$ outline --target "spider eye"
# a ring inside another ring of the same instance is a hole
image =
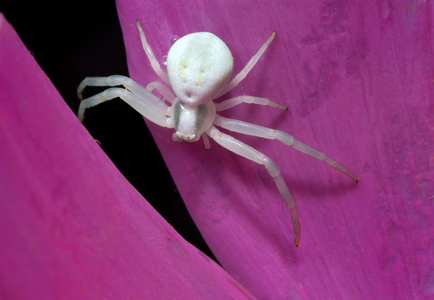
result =
[[[178,138],[185,141],[194,141],[196,139],[196,135],[194,134],[189,135],[185,135],[177,131],[175,133]]]

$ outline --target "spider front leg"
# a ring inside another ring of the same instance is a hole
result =
[[[214,124],[226,129],[248,135],[269,139],[276,139],[289,146],[290,146],[299,151],[324,162],[341,172],[347,175],[356,182],[360,179],[346,167],[331,158],[322,152],[299,141],[289,134],[285,132],[268,128],[254,124],[232,119],[225,118],[218,115],[215,116]]]
[[[141,25],[139,20],[136,20],[136,26],[139,32],[142,45],[143,49],[145,52],[150,62],[152,67],[158,76],[165,82],[169,84],[170,84],[168,76],[161,68],[160,64],[156,58],[153,52],[151,47],[148,43],[143,29]]]
[[[78,113],[78,117],[82,122],[84,118],[84,113],[86,109],[116,98],[120,98],[132,107],[143,116],[154,123],[163,127],[173,128],[173,123],[170,118],[166,116],[168,113],[168,107],[154,95],[148,91],[146,95],[136,95],[129,91],[121,88],[110,88],[100,93],[85,99],[80,104]],[[158,101],[165,106],[165,111],[160,103],[157,105]]]
[[[160,95],[172,104],[176,97],[170,89],[169,89],[161,83],[157,81],[155,81],[150,83],[145,88],[151,92],[152,92],[155,90],[157,90]]]
[[[216,109],[216,111],[223,111],[234,107],[238,105],[243,103],[252,104],[262,105],[280,109],[285,110],[289,109],[285,106],[281,105],[266,98],[265,98],[243,95],[244,96],[239,96],[225,100],[220,103],[215,103]]]
[[[207,131],[207,133],[212,139],[223,147],[237,154],[253,161],[259,164],[264,165],[267,170],[273,179],[283,199],[290,209],[291,217],[293,224],[293,228],[295,235],[294,244],[297,248],[300,244],[300,237],[301,233],[299,220],[294,199],[293,199],[287,186],[280,173],[280,171],[276,164],[268,157],[255,149],[230,136],[219,131],[212,125]]]
[[[256,64],[270,44],[274,39],[276,35],[276,32],[273,32],[271,36],[268,39],[261,47],[258,51],[249,61],[243,69],[230,81],[216,97],[216,98],[220,97],[231,90],[239,84],[247,75]]]
[[[129,91],[140,99],[146,99],[150,105],[161,113],[166,114],[168,106],[161,100],[139,84],[134,81],[130,78],[120,75],[113,75],[106,77],[86,77],[79,85],[77,91],[78,98],[82,101],[83,97],[82,94],[84,89],[88,86],[100,87],[109,86],[123,86]]]

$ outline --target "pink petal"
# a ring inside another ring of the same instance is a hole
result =
[[[243,298],[250,295],[241,285],[218,266],[185,241],[171,228],[124,178],[72,113],[1,13],[0,16],[0,238],[0,298],[5,299],[132,299],[181,298],[185,299],[204,298]]]
[[[358,1],[349,3],[338,1],[202,1],[188,4],[170,1],[116,1],[124,34],[131,77],[144,85],[158,79],[151,68],[141,47],[134,20],[140,19],[150,44],[158,59],[168,52],[170,36],[200,31],[211,31],[226,42],[234,55],[236,73],[241,69],[273,31],[277,31],[277,37],[258,64],[243,82],[224,98],[245,94],[266,97],[288,106],[289,112],[245,105],[228,112],[224,115],[289,132],[299,139],[323,151],[352,169],[360,178],[359,185],[320,162],[299,153],[278,142],[236,135],[276,161],[298,205],[302,231],[301,248],[292,247],[293,238],[289,213],[265,169],[214,144],[210,150],[204,150],[201,142],[192,144],[176,144],[171,141],[172,131],[148,124],[191,214],[222,266],[258,297],[270,299],[294,298],[317,299],[414,299],[434,295],[434,282],[433,147],[434,110],[432,6],[429,1],[404,2],[394,1]]]

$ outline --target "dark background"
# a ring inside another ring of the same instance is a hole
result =
[[[25,4],[19,1],[10,0],[0,2],[0,10],[19,35],[26,46],[30,50],[41,67],[52,81],[73,112],[77,112],[79,104],[76,94],[76,88],[85,76],[106,76],[116,74],[128,76],[128,72],[122,34],[116,11],[115,1],[93,1],[59,1],[55,3],[35,1]],[[186,209],[167,168],[141,116],[122,101],[118,99],[95,108],[86,113],[86,120],[84,124],[94,138],[100,143],[101,147],[127,179],[174,228],[188,241],[193,244],[209,256],[215,259],[200,235]],[[90,90],[85,96],[98,92]]]

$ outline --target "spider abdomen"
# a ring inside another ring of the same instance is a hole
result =
[[[232,75],[233,69],[233,57],[227,45],[219,38],[213,34],[208,32],[199,32],[186,35],[180,39],[170,48],[167,59],[167,71],[171,87],[177,96],[183,103],[191,105],[199,105],[213,100],[227,83]]]

